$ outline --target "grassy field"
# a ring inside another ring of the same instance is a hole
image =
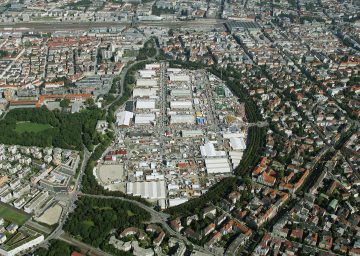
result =
[[[127,209],[127,213],[129,217],[131,217],[135,215],[132,211],[128,210]]]
[[[20,210],[13,208],[10,206],[3,203],[0,203],[0,217],[1,217],[10,222],[13,222],[19,225],[23,225],[30,217],[30,215]]]
[[[138,55],[138,51],[134,50],[126,50],[123,55],[123,57],[136,57]]]
[[[34,132],[36,133],[41,132],[50,128],[53,128],[48,124],[43,124],[27,122],[17,122],[16,125],[15,131],[19,133],[28,132]]]
[[[82,225],[88,228],[88,227],[92,227],[95,226],[93,221],[89,220],[85,220],[81,222],[81,226]]]

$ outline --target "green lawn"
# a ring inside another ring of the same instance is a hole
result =
[[[131,217],[135,215],[132,211],[128,210],[127,209],[127,213],[129,217]]]
[[[28,132],[34,132],[36,133],[41,132],[48,129],[52,128],[53,127],[48,124],[43,124],[28,122],[17,122],[16,125],[15,131],[19,133]]]
[[[123,57],[136,57],[138,55],[138,51],[134,50],[126,50],[123,55]]]
[[[0,203],[0,217],[1,217],[10,222],[13,222],[19,225],[19,226],[24,224],[30,217],[30,215],[20,210],[14,208],[10,206],[3,203]]]
[[[91,227],[95,226],[94,222],[90,220],[85,220],[81,222],[82,225],[87,227]]]

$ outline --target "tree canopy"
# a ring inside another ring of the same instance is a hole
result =
[[[28,146],[39,146],[43,147],[52,146],[71,149],[81,150],[84,143],[86,147],[91,148],[94,141],[98,141],[97,139],[98,135],[95,129],[98,120],[104,118],[104,112],[98,109],[86,110],[75,114],[63,113],[59,111],[50,111],[45,107],[40,108],[26,109],[13,109],[7,114],[5,119],[0,122],[0,143],[9,144],[14,144]],[[24,121],[42,124],[48,124],[53,128],[38,132],[25,132],[19,133],[15,130],[17,122],[22,122]]]
[[[142,227],[142,223],[150,220],[151,216],[150,213],[134,204],[116,199],[104,199],[85,197],[81,197],[77,203],[76,210],[70,216],[64,227],[65,231],[79,238],[84,242],[90,244],[95,247],[99,247],[106,239],[112,230],[121,230],[127,227]]]
[[[70,105],[70,100],[68,99],[63,99],[60,103],[60,107],[64,108],[68,108]]]
[[[55,256],[59,255],[66,256],[70,256],[72,252],[76,251],[80,251],[80,250],[62,241],[58,240],[51,240],[48,249],[42,248],[37,249],[34,253],[35,256]]]

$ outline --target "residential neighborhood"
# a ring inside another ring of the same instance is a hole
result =
[[[5,0],[0,2],[0,255],[179,255],[316,255],[360,255],[360,134],[359,130],[360,104],[360,2],[356,0],[238,0],[169,0],[65,0],[57,1]]]

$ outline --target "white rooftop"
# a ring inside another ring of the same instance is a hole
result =
[[[116,114],[116,122],[118,126],[123,126],[121,125],[129,126],[130,122],[130,121],[133,117],[134,116],[133,112],[125,111],[121,111]]]
[[[154,109],[155,107],[155,100],[151,99],[147,100],[142,99],[138,99],[136,103],[136,108],[139,109]]]
[[[231,146],[233,150],[242,150],[242,151],[246,149],[246,144],[243,138],[230,138],[230,146]]]
[[[139,196],[143,198],[154,199],[165,199],[166,197],[166,192],[165,183],[164,179],[159,181],[141,182],[131,182],[127,183],[127,185],[126,190],[127,194],[131,194],[135,196]]]

